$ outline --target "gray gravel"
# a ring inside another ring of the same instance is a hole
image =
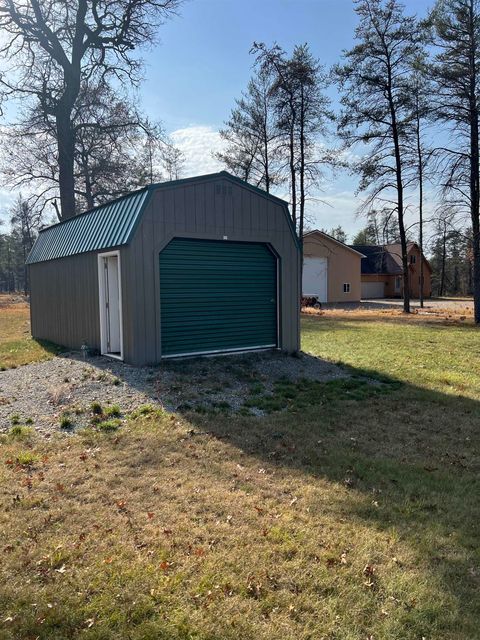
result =
[[[0,372],[0,431],[10,429],[13,416],[18,416],[21,425],[30,419],[37,430],[45,434],[59,428],[61,416],[68,412],[76,427],[84,426],[90,419],[90,408],[93,402],[98,402],[103,406],[119,405],[123,418],[141,405],[154,404],[171,411],[189,410],[196,407],[220,407],[224,410],[237,411],[241,408],[254,387],[262,389],[261,393],[271,393],[275,382],[281,379],[296,381],[303,379],[323,381],[346,376],[344,371],[332,364],[305,354],[298,357],[290,357],[277,353],[249,354],[167,361],[159,367],[136,368],[104,357],[95,357],[84,360],[79,353],[68,353],[50,360]]]

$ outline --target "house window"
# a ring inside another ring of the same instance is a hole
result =
[[[410,255],[410,264],[416,264],[416,255],[412,255],[414,254]]]
[[[349,293],[350,291],[350,283],[344,283],[343,286],[343,292],[345,293]]]

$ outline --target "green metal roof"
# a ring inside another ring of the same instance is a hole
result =
[[[206,179],[226,178],[281,204],[297,246],[300,244],[285,201],[226,172],[226,170],[216,173],[152,184],[132,193],[66,220],[42,229],[27,259],[27,264],[42,262],[88,252],[118,247],[129,243],[152,193],[158,189],[175,187],[182,184],[200,182]]]
[[[124,245],[129,242],[138,220],[147,202],[150,191],[148,187],[69,219],[46,228],[41,231],[27,259],[27,264],[46,261],[87,252],[106,249]]]

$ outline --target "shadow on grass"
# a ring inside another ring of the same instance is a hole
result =
[[[352,377],[324,382],[301,381],[296,383],[278,382],[271,397],[252,397],[248,404],[267,411],[268,415],[262,417],[185,413],[185,418],[198,429],[212,434],[281,473],[282,468],[295,469],[300,473],[338,483],[342,510],[350,520],[399,537],[413,549],[422,564],[427,565],[432,581],[441,587],[455,605],[440,624],[431,619],[431,629],[445,637],[473,638],[478,630],[477,622],[480,618],[480,554],[478,542],[478,523],[480,519],[480,402],[448,395],[401,383],[380,373],[348,367]]]

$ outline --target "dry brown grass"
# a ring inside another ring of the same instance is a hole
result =
[[[411,314],[404,314],[401,308],[389,309],[358,308],[346,309],[340,309],[330,308],[317,310],[312,308],[306,308],[302,309],[302,314],[306,316],[320,317],[324,316],[327,319],[352,319],[367,320],[394,321],[406,323],[435,323],[458,324],[462,323],[469,324],[473,324],[473,310],[470,305],[463,305],[460,303],[453,307],[447,306],[443,307],[437,306],[430,308],[427,307],[423,309],[413,308]]]
[[[1,480],[4,489],[0,522],[4,560],[0,569],[4,617],[2,638],[231,638],[369,638],[418,638],[434,629],[443,629],[442,638],[468,637],[455,634],[452,626],[459,609],[456,595],[450,593],[405,528],[392,520],[391,496],[380,476],[361,480],[366,470],[335,453],[330,436],[318,444],[314,457],[336,459],[335,468],[309,467],[306,448],[296,452],[299,442],[290,434],[274,443],[271,432],[260,431],[274,449],[260,456],[247,449],[258,446],[254,423],[245,421],[245,450],[230,441],[229,436],[206,431],[174,416],[157,415],[138,420],[117,434],[104,436],[93,433],[50,441],[8,441],[3,446]],[[424,520],[421,496],[409,506]],[[451,544],[437,528],[444,554]]]
[[[0,370],[14,367],[50,358],[59,351],[54,346],[46,342],[40,342],[32,339],[30,333],[30,321],[29,306],[22,296],[0,294]]]

